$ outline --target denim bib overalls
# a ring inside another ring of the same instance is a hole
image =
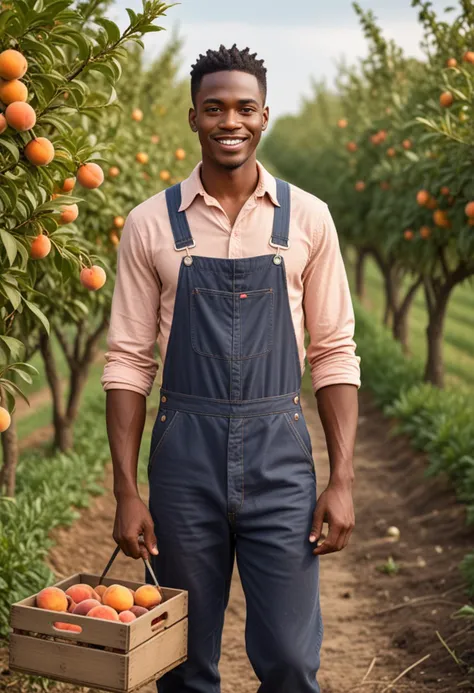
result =
[[[309,535],[316,502],[316,482],[310,439],[300,404],[301,369],[289,301],[282,249],[289,248],[290,185],[277,179],[277,194],[280,207],[275,206],[270,254],[240,259],[205,258],[189,252],[195,245],[184,211],[180,211],[181,193],[179,184],[167,189],[166,197],[176,250],[183,250],[172,324],[164,367],[160,405],[152,436],[149,465],[150,505],[160,554],[151,561],[161,584],[189,591],[188,660],[158,680],[158,693],[220,693],[220,678],[218,670],[224,614],[228,599],[235,554],[247,605],[245,638],[248,657],[260,682],[259,693],[320,693],[316,679],[323,631],[319,599],[319,557],[313,556]],[[255,233],[267,233],[267,229],[255,229]]]

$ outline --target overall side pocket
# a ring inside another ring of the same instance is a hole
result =
[[[150,474],[152,468],[157,455],[162,446],[164,441],[174,426],[179,414],[179,410],[172,411],[160,409],[157,416],[152,433],[148,466],[148,474]],[[163,416],[166,416],[165,422],[161,420]]]
[[[297,425],[299,424],[305,427],[308,439],[310,441],[309,433],[306,428],[306,424],[301,414],[297,423],[288,413],[285,413],[284,416],[288,426],[295,440],[300,447],[306,459],[310,464],[313,471],[315,473],[314,461],[311,450],[308,447],[299,431],[298,432]]]

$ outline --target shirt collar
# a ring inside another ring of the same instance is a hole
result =
[[[203,162],[199,162],[195,167],[188,178],[181,183],[181,191],[182,199],[179,211],[185,211],[192,203],[197,195],[201,195],[207,205],[211,206],[216,204],[214,198],[207,193],[204,188],[202,183],[200,173]],[[263,197],[267,193],[270,199],[275,206],[280,206],[276,193],[276,180],[264,167],[258,160],[257,165],[259,175],[258,184],[253,194],[256,197]]]

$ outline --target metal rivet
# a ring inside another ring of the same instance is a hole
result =
[[[162,415],[160,420],[162,421],[160,422],[165,422],[167,417],[165,416],[167,415]]]
[[[282,261],[282,259],[280,255],[275,255],[273,259],[273,263],[276,265],[280,265]]]
[[[295,413],[294,418],[295,421],[298,421],[299,419],[299,414],[297,413]]]
[[[193,261],[193,260],[192,256],[188,256],[188,255],[184,257],[183,261],[186,266],[188,266],[192,265]]]
[[[299,402],[299,397],[297,396],[295,396],[293,402],[294,400],[294,404],[298,404]]]
[[[167,397],[163,395],[161,398],[161,402],[165,403],[167,401]]]

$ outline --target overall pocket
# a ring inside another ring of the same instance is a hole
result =
[[[273,343],[273,289],[264,289],[245,292],[228,292],[195,287],[191,297],[191,340],[194,351],[203,356],[228,360],[239,360],[252,358],[263,355],[271,350]],[[239,339],[238,345],[233,344],[235,339]]]
[[[314,461],[312,455],[312,445],[310,436],[306,424],[305,420],[302,414],[298,411],[299,417],[297,421],[288,413],[284,414],[285,419],[295,440],[303,453],[306,459],[315,473]]]
[[[148,474],[150,473],[158,452],[162,447],[164,441],[167,437],[174,426],[179,414],[178,410],[172,411],[160,409],[153,428],[150,449],[148,468]],[[163,416],[166,417],[165,421],[161,421]]]

